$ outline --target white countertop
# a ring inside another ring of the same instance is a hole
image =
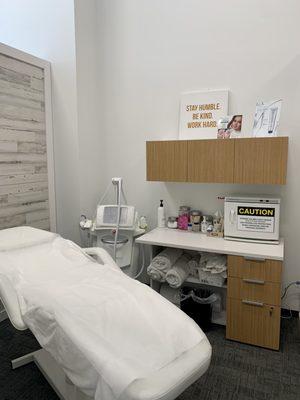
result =
[[[191,250],[202,251],[242,256],[247,257],[255,257],[278,260],[283,260],[284,256],[284,242],[281,238],[279,244],[268,244],[244,242],[225,240],[222,238],[209,237],[204,234],[200,233],[184,231],[176,229],[162,228],[157,228],[135,239],[137,243],[162,246],[167,247],[173,247]]]

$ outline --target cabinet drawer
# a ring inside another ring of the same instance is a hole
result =
[[[281,302],[281,287],[280,283],[276,283],[260,280],[254,279],[229,277],[227,284],[227,294],[229,298],[249,300],[265,303],[271,305],[275,305],[280,306]]]
[[[226,337],[229,339],[259,346],[279,350],[280,326],[280,307],[267,305],[263,303],[258,303],[254,304],[243,302],[242,300],[229,298],[227,301],[227,316]]]
[[[276,282],[280,283],[281,281],[282,262],[277,260],[257,259],[238,256],[228,256],[228,276],[231,277],[254,279],[271,282]]]

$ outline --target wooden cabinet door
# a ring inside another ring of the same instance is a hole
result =
[[[249,184],[286,184],[287,155],[288,151],[288,137],[274,137],[272,138],[254,138],[234,139],[235,147],[234,181],[234,183]]]
[[[188,141],[188,182],[204,182],[211,183],[209,182],[222,183],[233,183],[234,153],[234,140],[221,140],[214,139],[210,140],[196,140]]]
[[[279,350],[280,325],[280,307],[252,301],[245,299],[235,299],[229,298],[227,301],[227,315],[226,338],[242,342],[259,346]]]
[[[187,181],[187,141],[152,141],[147,143],[147,181],[162,181],[185,182]]]

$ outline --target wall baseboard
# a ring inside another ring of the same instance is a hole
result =
[[[7,314],[5,310],[1,310],[0,313],[0,322],[3,321],[8,318]]]

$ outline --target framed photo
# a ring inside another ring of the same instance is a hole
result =
[[[198,139],[209,139],[216,138],[217,123],[220,118],[228,113],[228,90],[209,90],[207,91],[191,92],[182,94],[181,99],[180,110],[179,133],[179,139],[183,140]]]
[[[243,116],[241,115],[232,115],[221,118],[218,122],[218,125],[217,138],[220,139],[238,138],[242,137],[241,133],[242,129],[242,122]]]

